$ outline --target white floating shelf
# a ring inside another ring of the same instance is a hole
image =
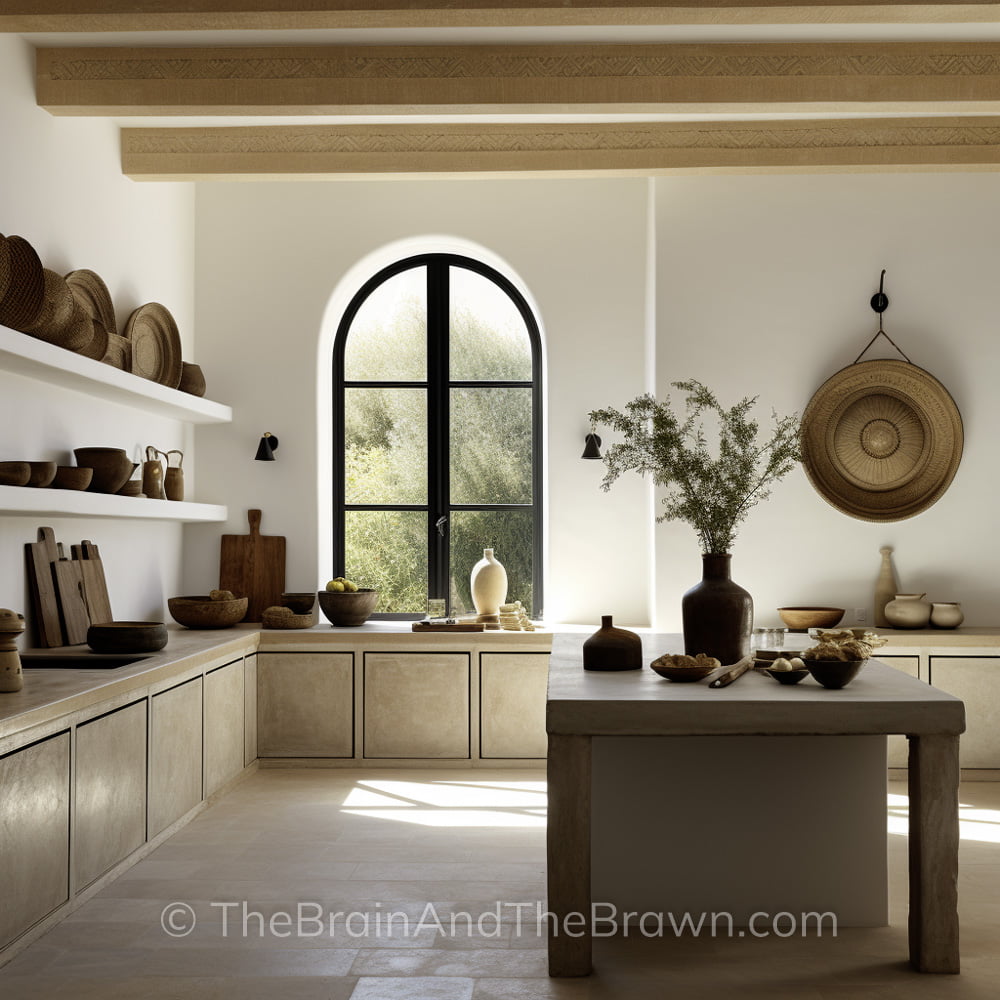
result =
[[[0,513],[10,515],[73,516],[123,518],[189,522],[224,522],[228,515],[227,507],[222,505],[128,497],[82,491],[6,486],[0,486]]]
[[[37,339],[0,325],[0,366],[7,371],[87,394],[93,397],[127,405],[153,413],[197,424],[227,423],[232,421],[232,409],[228,406],[170,388]]]

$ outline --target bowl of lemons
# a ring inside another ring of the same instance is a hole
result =
[[[324,615],[335,627],[356,627],[364,624],[373,612],[378,603],[379,593],[375,589],[360,587],[354,582],[343,577],[337,577],[327,583],[325,589],[318,591],[319,604]]]

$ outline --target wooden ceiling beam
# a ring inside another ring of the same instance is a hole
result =
[[[927,118],[674,123],[486,125],[405,125],[285,126],[218,128],[122,129],[122,171],[134,180],[335,179],[447,176],[574,175],[647,175],[679,171],[702,172],[929,170],[1000,170],[1000,117],[972,117],[955,119]]]
[[[397,115],[471,113],[708,113],[871,110],[883,113],[1000,111],[1000,43],[929,42],[925,43],[860,43],[664,45],[372,46],[185,48],[42,48],[37,50],[36,97],[39,105],[58,115]]]
[[[639,3],[623,0],[465,0],[459,8],[452,0],[166,0],[146,4],[135,0],[5,0],[0,11],[0,32],[32,32],[228,30],[269,30],[406,27],[507,27],[569,25],[631,26],[686,24],[970,23],[1000,21],[996,0],[946,0],[921,4],[906,0],[845,0],[833,5],[816,0],[653,0]]]

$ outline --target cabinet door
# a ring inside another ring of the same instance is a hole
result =
[[[966,732],[960,737],[960,763],[962,768],[1000,768],[1000,698],[997,693],[1000,680],[1000,657],[931,656],[930,661],[930,684],[963,700],[966,712]]]
[[[204,677],[204,697],[205,701],[204,724],[205,791],[206,798],[243,770],[245,751],[244,714],[245,710],[244,677],[243,658],[206,673]]]
[[[348,758],[354,755],[353,715],[354,690],[352,653],[258,653],[257,672],[258,753],[260,757],[315,757]]]
[[[480,704],[481,758],[545,758],[547,754],[547,739],[545,717],[549,655],[537,653],[514,653],[510,654],[488,653],[480,657]]]
[[[244,658],[244,735],[244,765],[247,766],[257,759],[258,754],[257,745],[257,704],[258,692],[257,669],[257,654],[250,654]]]
[[[86,886],[143,844],[146,830],[147,704],[146,699],[76,727],[77,749],[75,790],[75,885],[77,889]]]
[[[897,735],[889,735],[887,738],[888,766],[894,768],[906,768],[908,764],[908,742],[905,736]],[[877,659],[914,677],[919,677],[919,656],[883,656],[875,653]]]
[[[197,805],[203,798],[202,716],[203,706],[202,677],[198,677],[152,697],[150,703],[150,748],[148,826],[148,836],[152,838]]]
[[[0,949],[69,898],[70,736],[62,733],[0,758]]]
[[[411,653],[407,654],[365,653],[364,661],[364,757],[369,758],[409,758],[466,759],[470,756],[469,654]]]

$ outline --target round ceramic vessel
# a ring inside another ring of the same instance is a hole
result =
[[[885,618],[893,628],[906,629],[917,629],[927,627],[931,613],[931,603],[924,600],[925,594],[897,594],[894,600],[889,602],[885,608]]]

